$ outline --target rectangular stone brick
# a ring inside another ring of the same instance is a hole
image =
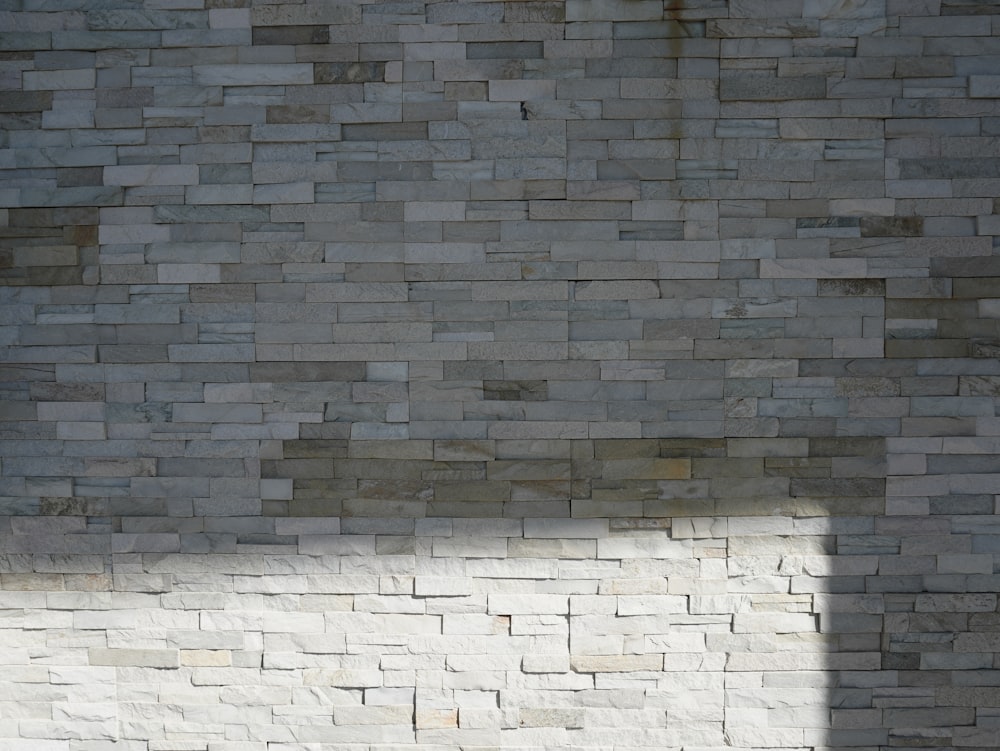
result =
[[[197,165],[158,165],[152,166],[138,165],[128,166],[108,166],[104,168],[104,185],[138,186],[167,185],[193,185],[198,183],[199,174]]]
[[[588,656],[579,655],[570,657],[570,666],[573,671],[579,673],[621,673],[653,671],[658,672],[663,668],[663,658],[659,655],[649,654],[651,655],[610,655]]]
[[[140,667],[171,668],[179,668],[179,650],[171,649],[156,650],[152,649],[116,649],[90,648],[89,653],[89,661],[91,665],[128,666]]]

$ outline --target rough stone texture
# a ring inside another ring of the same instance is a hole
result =
[[[994,3],[965,0],[594,0],[482,2],[137,2],[12,0],[0,11],[0,751],[395,751],[399,749],[934,749],[995,750],[1000,729],[1000,516],[1000,198],[1000,16]]]

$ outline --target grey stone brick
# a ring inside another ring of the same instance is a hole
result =
[[[723,77],[720,81],[720,100],[778,101],[790,99],[821,99],[827,96],[827,84],[825,79],[820,77],[794,77],[785,78],[756,75],[742,75],[730,77]]]

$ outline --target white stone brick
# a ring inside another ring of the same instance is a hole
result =
[[[352,669],[331,669],[308,669],[303,671],[302,682],[304,686],[325,686],[359,688],[373,688],[382,686],[382,672],[378,670]]]
[[[566,654],[525,654],[522,660],[521,670],[526,673],[535,673],[544,674],[548,673],[563,674],[569,672],[570,668],[570,656]]]
[[[487,613],[494,615],[568,614],[568,597],[557,595],[518,595],[490,594],[488,600],[488,606]]]
[[[690,546],[684,543],[664,538],[639,538],[611,537],[598,540],[598,559],[621,558],[689,558],[692,554]]]
[[[578,673],[621,673],[659,671],[663,669],[663,655],[620,655],[592,656],[574,655],[570,656],[571,669]]]
[[[687,613],[687,597],[672,595],[620,595],[617,597],[618,603],[618,615],[622,616],[637,615],[650,615],[672,613]]]
[[[697,518],[673,518],[671,525],[671,537],[675,539],[691,538],[712,539],[725,538],[728,534],[727,518],[701,517]]]
[[[175,668],[179,666],[179,656],[177,650],[126,649],[109,649],[91,648],[88,655],[90,665],[110,665],[114,666],[123,665],[142,666],[164,668]]]
[[[567,538],[595,538],[608,537],[608,521],[604,519],[561,519],[527,518],[524,523],[524,537],[529,538],[546,538],[550,539]]]
[[[263,615],[262,630],[268,632],[322,633],[326,628],[323,613],[301,613],[265,611]]]
[[[809,613],[743,613],[733,615],[733,633],[788,633],[815,632],[817,628],[816,617]]]
[[[486,635],[507,634],[510,629],[510,616],[495,616],[475,613],[467,614],[443,614],[442,619],[442,633],[460,635]]]
[[[491,566],[496,566],[500,569],[507,570],[518,565],[516,561],[505,561],[499,560],[506,557],[507,551],[507,542],[505,538],[477,538],[456,537],[452,538],[433,538],[433,555],[440,557],[457,557],[473,559],[467,564],[470,575],[484,576]],[[530,569],[530,564],[522,566],[526,571]],[[497,574],[504,577],[508,574]]]
[[[441,634],[441,616],[431,615],[385,614],[373,614],[371,623],[374,629],[380,633],[393,634]]]
[[[338,555],[369,556],[375,554],[375,536],[356,535],[306,534],[300,534],[299,539],[299,553],[306,555]]]
[[[417,576],[414,581],[414,594],[420,597],[439,597],[444,596],[448,597],[469,595],[473,593],[472,580],[468,578],[450,577]]]
[[[793,530],[793,521],[790,517],[777,516],[773,517],[730,517],[728,521],[728,531],[730,536],[754,536],[791,534]]]

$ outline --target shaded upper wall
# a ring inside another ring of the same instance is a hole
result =
[[[934,498],[958,493],[980,513],[992,512],[986,454],[995,450],[998,322],[995,196],[999,194],[996,21],[981,3],[875,0],[319,3],[175,8],[22,0],[2,15],[2,162],[5,421],[1,489],[6,513],[102,517],[177,516],[692,516],[764,514],[879,514],[886,509],[886,456],[891,457],[889,489],[889,511],[926,512]],[[980,437],[956,448],[942,436]]]

